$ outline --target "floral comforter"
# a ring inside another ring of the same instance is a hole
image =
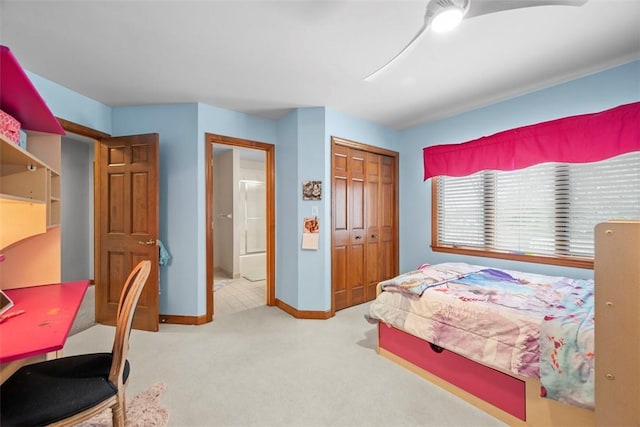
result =
[[[381,283],[382,292],[370,306],[367,318],[371,321],[380,321],[483,364],[512,372],[518,375],[540,379],[543,386],[543,395],[577,406],[593,408],[594,350],[593,281],[580,280],[489,268],[460,263],[448,263],[426,266]]]

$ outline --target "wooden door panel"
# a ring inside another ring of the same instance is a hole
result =
[[[347,211],[350,219],[348,227],[354,237],[357,236],[364,237],[366,219],[365,216],[365,181],[366,153],[356,150],[349,150],[347,170],[349,182],[348,187],[348,202]],[[363,242],[354,242],[360,244]]]
[[[332,252],[332,257],[333,264],[336,268],[332,271],[332,279],[335,284],[335,288],[336,292],[345,292],[346,288],[346,267],[347,261],[346,257],[347,253],[347,249],[345,245],[340,247],[335,247]]]
[[[96,322],[115,325],[118,300],[125,281],[133,267],[141,260],[148,259],[152,264],[151,272],[138,302],[133,328],[157,332],[159,317],[158,284],[158,246],[157,248],[159,210],[158,197],[158,134],[132,136],[102,139],[96,161],[96,175],[100,190],[96,197],[97,226],[99,230],[96,239],[96,255],[100,261],[96,265]]]
[[[395,259],[394,246],[392,241],[388,241],[386,242],[382,242],[380,246],[380,267],[379,276],[381,281],[393,278],[397,275],[397,269],[395,265]]]
[[[347,307],[364,302],[365,272],[365,254],[366,250],[365,246],[366,222],[365,199],[365,183],[366,153],[360,152],[356,150],[351,150],[348,165],[348,173],[350,180],[348,190],[350,197],[348,198],[349,202],[348,211],[350,219],[349,228],[351,239],[348,254],[348,260]]]
[[[127,273],[128,264],[126,261],[126,256],[124,252],[118,251],[111,251],[107,253],[106,265],[108,269],[108,282],[105,284],[108,291],[108,304],[115,306],[112,310],[116,309],[120,296],[118,286],[113,284],[118,282],[122,276]]]
[[[358,150],[352,149],[348,149],[349,154],[348,157],[348,162],[347,169],[351,178],[363,180],[365,179],[366,161],[366,152]]]
[[[381,227],[389,228],[393,227],[394,223],[394,186],[390,183],[382,183],[381,187],[379,209],[380,217],[380,221],[379,223]]]
[[[334,215],[332,225],[334,232],[343,231],[347,231],[348,222],[347,201],[347,182],[346,178],[340,177],[334,177],[333,196],[334,200],[333,203]]]
[[[381,267],[379,281],[390,279],[398,274],[396,241],[397,201],[395,176],[396,177],[395,163],[394,159],[388,156],[381,156],[381,181],[379,210],[380,218],[380,251]]]
[[[333,159],[333,164],[334,174],[337,176],[341,176],[344,178],[346,178],[347,171],[348,155],[349,154],[347,149],[342,150],[334,150]]]
[[[350,218],[349,228],[352,232],[355,231],[363,232],[365,227],[364,190],[364,181],[361,179],[352,179],[349,186],[350,197],[348,209]]]
[[[369,301],[375,298],[376,294],[376,289],[382,269],[380,263],[381,260],[379,255],[380,253],[379,244],[377,243],[367,245],[368,249],[366,263],[366,272],[367,276],[366,279],[365,300]]]
[[[381,220],[379,237],[380,235],[381,267],[379,281],[386,280],[391,278],[397,275],[397,270],[394,241],[395,243],[395,224],[395,186],[391,183],[383,183],[381,190],[380,216]]]
[[[332,273],[333,309],[338,310],[374,299],[377,285],[389,272],[397,270],[396,263],[397,256],[396,208],[397,201],[395,193],[395,158],[334,143],[332,147]],[[345,240],[345,231],[349,237]]]
[[[348,262],[349,268],[348,284],[347,285],[348,291],[347,306],[355,305],[364,302],[365,287],[364,284],[364,271],[365,249],[364,244],[351,245]]]
[[[143,292],[139,298],[134,319],[134,324],[136,324],[136,317],[140,317],[139,325],[150,324],[149,320],[143,319],[146,317],[152,317],[157,310],[158,299],[157,296],[157,292]],[[129,272],[140,262],[143,260],[148,259],[147,251],[141,250],[139,252],[131,251],[129,254],[130,265]],[[145,330],[149,330],[148,326]]]
[[[379,156],[372,153],[367,153],[366,189],[365,202],[366,223],[367,231],[367,240],[370,244],[377,240],[377,235],[379,222],[378,205],[379,201],[378,196],[380,184],[379,167]]]
[[[149,206],[149,177],[147,172],[132,173],[131,192],[131,216],[130,220],[132,225],[131,228],[131,233],[135,235],[149,235],[152,231],[152,227],[150,223],[150,218],[148,214]]]
[[[124,217],[125,211],[118,208],[124,205],[123,197],[125,190],[124,182],[125,178],[123,174],[113,172],[108,175],[108,189],[107,202],[109,207],[106,211],[107,215],[108,215],[106,219],[108,223],[107,230],[108,233],[124,233],[125,229],[125,221]]]
[[[343,308],[347,306],[348,295],[347,294],[348,255],[349,233],[348,226],[349,222],[348,211],[348,177],[347,166],[348,152],[344,150],[338,150],[333,153],[332,168],[332,267],[332,292],[333,306]]]
[[[375,297],[375,290],[376,286],[379,281],[380,264],[379,253],[379,209],[380,173],[380,156],[374,153],[367,153],[366,186],[366,199],[365,203],[366,221],[366,245],[367,249],[365,261],[366,268],[365,289],[363,299],[369,301]]]
[[[347,300],[348,300],[346,283],[347,284],[347,246],[340,246],[338,247],[334,247],[332,253],[332,278],[334,301],[334,306],[342,308],[347,307]]]

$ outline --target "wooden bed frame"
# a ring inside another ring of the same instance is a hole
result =
[[[595,344],[597,357],[595,386],[596,411],[587,410],[540,397],[541,384],[539,380],[520,376],[484,365],[438,347],[398,329],[379,323],[378,330],[378,351],[380,355],[400,365],[510,425],[517,426],[581,426],[640,425],[640,221],[613,221],[596,226],[595,284],[595,313],[597,321]]]

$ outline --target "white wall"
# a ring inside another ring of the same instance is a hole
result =
[[[238,219],[239,230],[238,234],[239,256],[254,252],[264,252],[266,249],[266,197],[265,174],[265,165],[264,161],[243,160],[241,155],[239,177],[240,181],[238,199],[239,206]],[[244,273],[242,266],[240,266],[240,273]]]
[[[238,160],[234,150],[227,150],[214,158],[214,228],[215,232],[214,241],[214,264],[215,268],[220,270],[229,277],[236,277],[237,272],[234,263],[234,255],[237,251],[235,247],[234,228],[234,223],[237,219],[234,215],[234,207],[236,200],[234,190],[234,185],[236,181],[234,178],[234,165]]]

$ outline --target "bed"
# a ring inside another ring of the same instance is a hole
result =
[[[379,284],[377,297],[369,307],[368,320],[379,324],[379,350],[381,354],[402,364],[486,410],[509,424],[548,425],[552,422],[561,425],[594,425],[595,344],[594,323],[594,281],[548,276],[460,263],[426,265]]]
[[[427,265],[378,284],[378,296],[369,306],[368,321],[378,324],[380,354],[450,391],[511,425],[638,425],[640,414],[638,407],[638,305],[640,222],[602,224],[600,234],[614,243],[606,242],[601,247],[609,246],[596,261],[595,281],[615,283],[601,289],[602,306],[609,310],[616,302],[633,302],[624,308],[632,338],[624,337],[627,344],[619,345],[614,362],[601,362],[597,373],[595,364],[596,340],[594,322],[596,311],[594,281],[548,276],[460,263]],[[599,391],[607,389],[607,404],[600,395],[598,409],[594,411],[596,398],[596,383],[600,383]],[[600,333],[600,347],[606,347],[616,332]],[[612,311],[597,315],[602,319]]]

